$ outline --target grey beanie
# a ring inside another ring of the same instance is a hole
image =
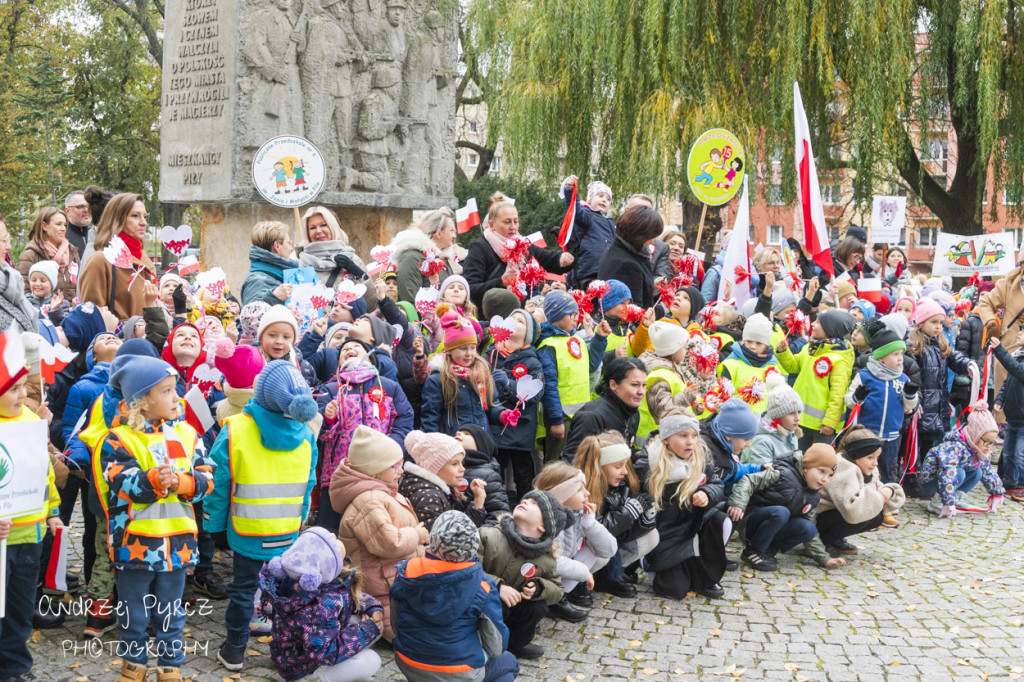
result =
[[[429,534],[428,552],[436,558],[455,563],[465,562],[474,560],[480,544],[480,540],[477,528],[467,515],[460,511],[450,510],[442,513],[435,519]]]
[[[773,316],[778,316],[787,307],[796,304],[796,299],[792,291],[784,286],[776,285],[773,289],[771,307]]]
[[[771,373],[767,379],[767,407],[765,413],[770,422],[796,412],[803,412],[803,402],[799,394],[789,385],[784,377],[777,373]]]

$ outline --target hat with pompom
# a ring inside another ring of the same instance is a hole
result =
[[[255,384],[254,399],[259,406],[271,412],[280,413],[298,422],[308,422],[316,417],[318,411],[316,403],[312,396],[310,388],[297,368],[287,360],[274,360],[266,365],[258,376]]]
[[[256,378],[266,364],[262,354],[257,347],[244,345],[237,345],[229,338],[225,337],[217,340],[213,343],[214,366],[224,375],[224,380],[230,387],[238,389],[247,389],[252,388]]]
[[[971,446],[977,449],[979,441],[985,433],[994,432],[998,432],[998,426],[985,401],[981,400],[973,404],[968,416],[966,425],[962,428],[963,435]]]
[[[291,546],[281,556],[273,558],[268,565],[268,569],[273,576],[281,578],[286,575],[296,581],[301,589],[308,591],[316,591],[320,585],[328,583],[335,579],[342,571],[345,557],[344,546],[334,535],[324,528],[312,527],[304,531]]]
[[[766,378],[767,390],[767,401],[766,416],[770,422],[790,414],[802,412],[804,405],[800,396],[793,388],[789,386],[785,378],[781,374],[773,372]]]
[[[433,474],[437,474],[444,465],[458,455],[465,452],[463,446],[451,436],[439,433],[426,433],[417,429],[407,434],[404,441],[406,449],[417,465]]]
[[[465,345],[477,345],[478,337],[473,327],[468,320],[453,310],[448,310],[441,315],[441,324],[443,331],[444,350],[449,351]]]

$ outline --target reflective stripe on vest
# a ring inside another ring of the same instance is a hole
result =
[[[9,519],[12,526],[29,526],[44,522],[48,516],[51,485],[54,486],[54,473],[51,462],[49,463],[47,477],[44,486],[44,499],[40,510],[33,513]],[[21,412],[17,417],[9,418],[0,418],[0,422],[7,423],[33,421],[40,420],[38,416],[23,405]],[[43,456],[49,458],[44,445]]]
[[[123,537],[138,535],[153,537],[164,537],[186,533],[197,534],[197,528],[193,506],[172,492],[151,504],[129,502],[129,521]],[[173,426],[188,456],[180,458],[167,458],[163,432],[140,433],[126,425],[118,426],[111,430],[135,458],[142,473],[158,467],[166,462],[175,473],[187,473],[191,471],[191,460],[195,450],[198,438],[196,431],[183,420]],[[100,457],[96,456],[93,461],[99,461]]]
[[[564,414],[571,417],[585,404],[590,401],[590,380],[589,353],[587,345],[581,338],[573,336],[552,336],[539,343],[538,348],[550,347],[554,350],[558,372],[557,379],[560,403]],[[579,343],[581,358],[576,358],[569,350],[569,344],[573,338]]]
[[[309,481],[313,455],[308,441],[304,440],[297,452],[272,451],[263,446],[258,425],[250,415],[243,413],[225,419],[224,427],[229,431],[228,452],[232,480],[231,501],[232,528],[239,535],[264,537],[288,535],[299,532],[303,520],[302,510]]]
[[[102,473],[102,466],[100,461],[99,450],[106,436],[109,431],[103,416],[102,394],[96,398],[90,411],[89,421],[76,437],[85,444],[90,454],[90,463],[93,476],[93,482],[102,508],[105,515],[108,509],[109,485]]]
[[[850,357],[848,364],[852,366],[852,351],[848,350],[843,352],[827,351],[818,355],[810,355],[808,345],[800,352],[809,355],[807,360],[803,362],[801,370],[793,387],[803,400],[804,406],[800,419],[800,426],[816,430],[822,427],[830,398],[829,389],[832,373],[836,371],[837,364],[842,364],[844,357]],[[814,363],[822,357],[827,357],[833,366],[825,377],[818,377],[814,370]]]
[[[685,388],[686,384],[680,376],[671,369],[662,367],[654,370],[648,374],[643,402],[640,407],[640,420],[637,432],[638,437],[644,439],[657,427],[655,420],[651,414],[648,406],[646,392],[656,381],[663,380],[669,384],[671,393],[674,396]]]

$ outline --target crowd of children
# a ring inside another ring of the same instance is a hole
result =
[[[44,509],[0,524],[8,545],[7,606],[0,642],[0,679],[33,679],[26,641],[52,532],[69,522],[81,490],[89,605],[82,635],[99,638],[118,627],[121,682],[147,680],[149,637],[158,642],[157,681],[182,680],[184,611],[174,606],[188,589],[228,602],[218,660],[230,672],[242,671],[251,633],[271,633],[271,656],[284,679],[354,680],[371,677],[382,664],[373,646],[389,646],[408,679],[512,680],[520,660],[544,656],[533,637],[544,616],[583,622],[596,590],[629,600],[644,577],[661,598],[725,597],[721,578],[741,561],[756,571],[775,571],[782,555],[799,546],[822,567],[837,566],[859,551],[849,537],[895,525],[908,495],[927,498],[927,510],[946,518],[967,507],[963,496],[982,481],[994,511],[1008,493],[1024,502],[1024,351],[1010,352],[995,340],[991,352],[1010,374],[992,402],[1007,421],[999,470],[989,461],[1000,430],[984,399],[985,339],[968,320],[979,296],[976,286],[955,296],[941,280],[887,280],[883,303],[859,300],[847,281],[820,291],[818,278],[787,283],[765,272],[750,304],[738,308],[729,300],[704,301],[695,264],[679,263],[674,278],[658,277],[658,303],[643,311],[623,282],[569,277],[576,290],[554,280],[477,292],[461,274],[425,277],[414,301],[401,300],[393,266],[374,281],[345,274],[366,296],[338,297],[312,325],[292,306],[255,301],[241,307],[228,293],[196,289],[172,273],[151,289],[144,315],[119,322],[102,306],[63,298],[51,261],[40,261],[29,271],[29,302],[39,310],[39,332],[7,333],[0,376],[0,424],[48,419],[51,453]],[[79,353],[44,389],[38,377],[41,354],[56,343]],[[958,376],[976,389],[962,411],[950,407]],[[218,576],[212,562],[216,549],[230,550],[230,575]],[[36,612],[36,627],[60,626],[64,617]],[[731,560],[726,546],[738,532],[743,550]],[[153,604],[169,616],[150,619]]]

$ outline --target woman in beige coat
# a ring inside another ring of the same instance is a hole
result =
[[[1018,347],[1016,342],[1018,326],[1024,321],[1024,268],[1023,264],[999,279],[992,290],[981,295],[979,300],[978,311],[985,328],[987,338],[998,337],[1002,345],[1012,354]],[[993,366],[994,372],[994,395],[998,392],[1008,373],[1001,363],[995,362]],[[995,414],[997,421],[1004,422],[1004,415],[1000,412]],[[1024,248],[1018,257],[1024,260]],[[1002,319],[998,316],[999,309],[1003,310]]]
[[[352,560],[360,569],[364,578],[363,590],[380,601],[385,611],[383,637],[391,642],[395,634],[391,628],[389,591],[396,575],[395,564],[406,559],[424,556],[428,535],[423,523],[418,522],[412,506],[398,491],[398,477],[403,456],[401,448],[394,440],[361,424],[354,431],[347,458],[341,462],[333,474],[329,489],[332,506],[342,517],[338,534]]]

